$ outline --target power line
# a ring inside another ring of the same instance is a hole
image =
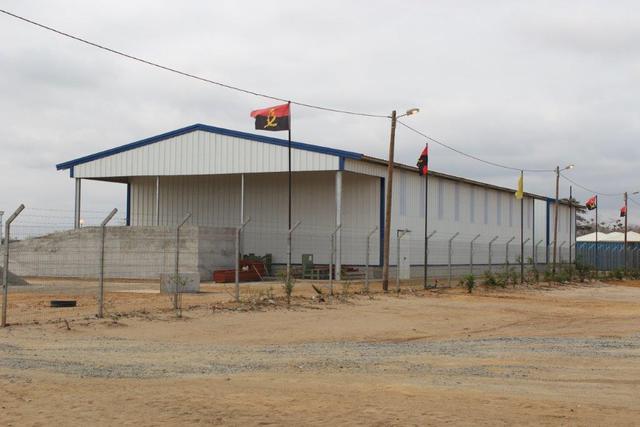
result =
[[[498,163],[484,159],[478,157],[464,152],[451,146],[428,135],[398,120],[397,122],[406,128],[423,137],[429,140],[450,150],[467,157],[484,163],[492,166],[515,171],[531,172],[536,173],[546,173],[555,172],[555,169],[526,169],[509,166]]]
[[[296,105],[313,109],[358,116],[372,117],[377,118],[389,118],[389,115],[366,113],[336,108],[327,107],[296,101],[291,101],[287,99],[267,94],[246,89],[199,76],[132,55],[79,37],[15,14],[6,10],[0,9],[3,14],[71,39],[102,50],[154,67],[186,77],[194,79],[228,89],[276,101],[287,102]]]
[[[228,89],[276,101],[286,102],[303,107],[325,111],[350,115],[377,118],[389,118],[389,115],[367,113],[328,107],[296,101],[291,101],[287,99],[263,93],[250,90],[202,77],[151,61],[102,45],[43,24],[0,8],[1,13],[11,17],[57,34],[116,55],[173,73]],[[415,133],[435,143],[461,155],[492,166],[509,170],[533,173],[546,173],[555,172],[555,169],[526,169],[509,166],[477,157],[457,149],[422,132],[398,120],[398,123]],[[564,179],[585,190],[604,196],[618,196],[622,194],[608,194],[595,191],[581,185],[561,174]]]
[[[622,196],[625,194],[623,193],[605,193],[593,190],[582,185],[564,175],[564,174],[560,173],[560,176],[567,181],[588,192],[593,193],[599,196],[612,197],[618,196]]]

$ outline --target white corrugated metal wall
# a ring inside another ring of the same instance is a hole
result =
[[[272,172],[288,171],[287,154],[287,147],[202,131],[195,131],[134,149],[118,153],[74,166],[73,175],[77,178],[87,178],[171,175],[177,176],[219,174]],[[332,155],[292,148],[292,171],[303,171],[339,170],[339,157]]]
[[[222,226],[237,226],[240,220],[240,174],[227,175],[172,177],[160,177],[160,225],[174,225],[188,212],[193,213],[189,223],[201,225]],[[302,172],[293,174],[293,191],[292,222],[301,221],[301,225],[294,233],[292,258],[296,264],[300,262],[302,254],[309,253],[314,255],[316,263],[329,263],[330,235],[336,225],[335,172]],[[245,231],[243,241],[244,252],[259,254],[272,253],[276,263],[286,263],[287,197],[287,174],[283,173],[245,174],[245,218],[252,218]],[[343,177],[342,254],[343,264],[363,264],[367,232],[379,224],[379,204],[380,182],[378,178],[345,172]],[[133,177],[131,181],[131,225],[153,225],[155,216],[155,177]],[[379,240],[376,236],[371,239],[371,262],[377,264],[379,259]]]

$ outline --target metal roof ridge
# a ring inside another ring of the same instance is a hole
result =
[[[76,165],[89,162],[148,145],[188,133],[196,131],[201,131],[233,137],[280,146],[288,146],[288,140],[260,135],[197,123],[189,126],[146,138],[123,145],[91,154],[71,160],[57,164],[55,169],[60,170],[69,169]],[[292,148],[313,152],[354,159],[361,159],[364,154],[353,152],[300,142],[295,141],[291,141]]]

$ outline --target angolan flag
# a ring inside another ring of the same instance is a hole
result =
[[[626,205],[625,207],[624,205],[620,210],[620,217],[626,217],[627,209]]]
[[[259,130],[274,131],[278,131],[289,130],[289,117],[290,111],[289,104],[284,104],[276,106],[257,110],[251,112],[250,116],[255,118],[255,129]]]
[[[419,171],[420,176],[426,175],[428,172],[428,145],[426,145],[421,154],[417,163],[418,173]]]
[[[597,196],[594,196],[587,200],[587,201],[585,204],[586,208],[589,210],[591,210],[596,209],[597,205]]]

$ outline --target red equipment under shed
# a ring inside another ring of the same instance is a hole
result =
[[[248,260],[240,260],[239,280],[242,282],[255,281],[261,281],[267,273],[264,263],[260,261]],[[235,282],[235,269],[228,269],[226,270],[218,270],[213,272],[213,280],[217,283],[228,283]]]

